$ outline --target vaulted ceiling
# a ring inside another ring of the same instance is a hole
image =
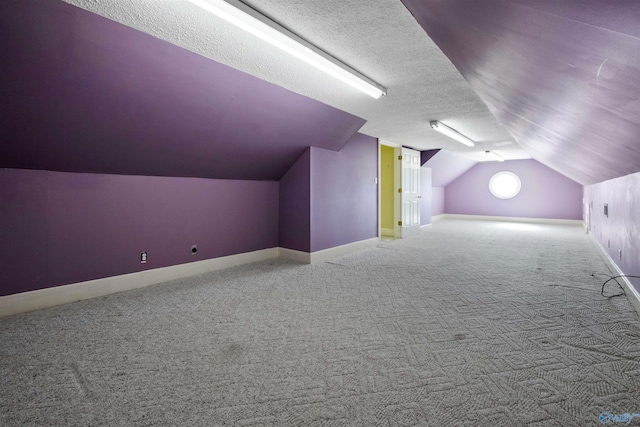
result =
[[[365,123],[363,119],[285,89],[107,19],[57,0],[21,0],[0,3],[0,44],[2,48],[0,122],[0,167],[137,175],[176,176],[235,179],[278,180],[310,145],[338,151]]]
[[[438,47],[431,40],[399,0],[327,0],[319,1],[297,0],[242,0],[248,5],[387,88],[388,95],[378,101],[353,89],[193,5],[185,0],[63,0],[176,45],[367,120],[360,132],[395,144],[408,146],[420,150],[444,148],[481,159],[485,149],[498,149],[505,157],[516,159],[529,157],[517,144]],[[439,120],[461,131],[478,143],[472,150],[432,130],[429,120]]]
[[[631,1],[583,0],[328,0],[317,3],[303,0],[244,0],[247,4],[386,87],[389,95],[377,101],[346,86],[206,13],[184,0],[8,0],[0,2],[1,91],[0,166],[84,171],[252,179],[278,179],[306,145],[338,150],[356,131],[420,150],[443,148],[473,160],[482,159],[484,150],[494,150],[508,159],[533,158],[585,185],[640,171],[640,3]],[[470,149],[430,129],[429,120],[440,120],[478,142]]]
[[[640,171],[640,2],[600,0],[402,0],[423,28],[448,57],[525,151],[535,159],[583,184],[594,183]]]

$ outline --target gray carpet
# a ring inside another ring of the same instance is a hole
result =
[[[625,296],[606,300],[598,292],[603,279],[594,279],[590,273],[610,274],[595,247],[579,227],[442,220],[416,238],[380,243],[377,247],[312,266],[276,260],[231,269],[115,295],[0,319],[0,425],[15,426],[163,426],[410,426],[597,426],[599,413],[640,413],[640,320]],[[640,426],[640,417],[630,423]]]

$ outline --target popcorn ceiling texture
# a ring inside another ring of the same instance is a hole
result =
[[[70,3],[235,68],[368,120],[361,133],[418,149],[445,148],[462,152],[471,150],[430,129],[429,120],[438,119],[463,130],[470,137],[478,142],[477,152],[498,147],[507,158],[529,158],[501,126],[447,58],[429,38],[401,2],[392,0],[358,1],[301,1],[253,0],[246,3],[387,88],[389,96],[375,100],[241,31],[186,1],[162,0],[64,0]]]
[[[5,61],[0,69],[0,81],[9,82],[3,91],[4,111],[1,129],[0,167],[131,175],[199,177],[221,179],[278,180],[310,145],[338,151],[361,128],[365,120],[202,56],[88,11],[57,0],[10,0],[0,3],[0,36]]]

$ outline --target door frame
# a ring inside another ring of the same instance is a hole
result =
[[[381,187],[382,189],[381,180],[381,160],[382,162],[381,149],[382,145],[393,148],[401,148],[401,145],[379,139],[378,140],[378,198],[377,208],[378,212],[378,238],[382,238],[382,227],[381,212],[382,196]],[[395,225],[399,220],[400,213],[397,210],[397,195],[394,190],[394,238],[402,237],[396,234],[396,229]],[[395,172],[395,165],[394,167],[394,188],[398,188],[397,175]]]

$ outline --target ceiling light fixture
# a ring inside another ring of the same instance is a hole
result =
[[[252,34],[326,73],[377,99],[386,95],[386,89],[375,82],[314,46],[285,28],[274,22],[243,3],[233,0],[187,0],[192,3],[222,19]]]
[[[430,124],[433,129],[451,138],[468,146],[472,147],[475,145],[474,141],[461,134],[438,121],[431,121]]]
[[[499,161],[502,162],[506,160],[501,156],[494,152],[488,150],[484,152],[490,159],[491,160]]]

